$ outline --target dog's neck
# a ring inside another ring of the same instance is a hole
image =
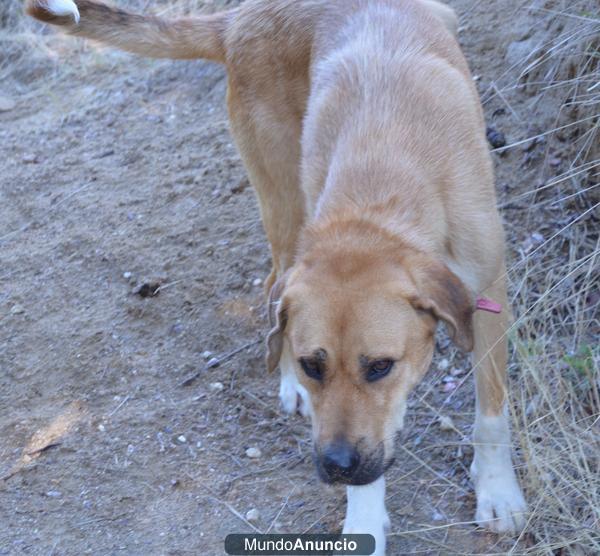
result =
[[[315,229],[332,227],[334,222],[348,222],[342,228],[347,229],[351,224],[368,222],[385,231],[386,235],[394,237],[420,251],[442,254],[444,247],[443,243],[448,234],[446,216],[442,199],[430,193],[438,188],[432,188],[430,182],[437,182],[445,178],[435,174],[433,167],[424,168],[413,160],[409,148],[402,148],[401,138],[396,136],[398,130],[390,130],[388,137],[374,137],[374,133],[363,130],[341,139],[330,161],[327,176],[309,216],[309,222]],[[366,150],[362,148],[365,138],[380,143],[378,148]]]
[[[363,260],[367,265],[369,260],[374,258],[391,261],[395,260],[405,251],[422,251],[422,242],[408,234],[401,234],[391,226],[387,226],[378,220],[376,212],[347,210],[342,212],[337,212],[334,217],[322,216],[311,223],[304,230],[298,247],[297,260],[301,260],[309,266],[324,261]]]
[[[385,185],[383,180],[372,179],[372,174],[370,179],[366,175],[362,186],[351,187],[350,180],[344,180],[344,187],[327,187],[324,191],[314,215],[305,229],[299,251],[306,251],[313,245],[327,246],[328,250],[344,248],[358,251],[391,248],[395,250],[409,248],[414,250],[438,255],[443,247],[440,242],[445,224],[443,217],[433,222],[426,220],[428,211],[411,197],[402,195],[402,191]],[[353,182],[362,181],[361,172],[357,171],[353,174]],[[366,188],[370,188],[370,196],[364,193]],[[370,185],[374,180],[378,188]],[[374,188],[377,194],[373,194]]]

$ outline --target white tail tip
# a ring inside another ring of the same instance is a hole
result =
[[[80,17],[79,11],[77,6],[73,0],[46,0],[47,6],[47,10],[55,15],[60,16],[72,16],[75,22],[75,23],[79,23]]]

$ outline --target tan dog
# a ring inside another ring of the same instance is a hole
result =
[[[348,483],[348,506],[344,532],[372,533],[377,541],[377,554],[384,553],[386,523],[383,472],[392,460],[394,436],[402,426],[407,394],[421,379],[432,359],[436,322],[443,320],[458,347],[474,351],[477,393],[473,476],[477,497],[476,521],[496,531],[517,531],[524,526],[525,503],[512,468],[505,393],[506,331],[510,313],[506,298],[503,231],[496,207],[493,176],[479,100],[455,36],[456,19],[451,9],[430,0],[248,0],[240,8],[214,15],[173,21],[134,15],[87,0],[28,0],[27,9],[36,18],[63,26],[71,34],[92,38],[142,55],[178,58],[204,58],[224,63],[228,71],[228,101],[231,129],[260,201],[263,224],[272,248],[273,270],[269,282],[272,329],[268,337],[268,369],[280,366],[282,373],[281,399],[285,408],[293,412],[299,399],[301,410],[312,415],[316,465],[323,480]],[[505,308],[500,316],[474,312],[476,297],[483,292]]]

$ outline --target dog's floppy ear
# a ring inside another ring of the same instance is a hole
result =
[[[283,348],[283,335],[287,321],[287,309],[284,303],[283,296],[283,292],[285,288],[289,272],[285,272],[274,284],[271,288],[268,298],[268,310],[269,324],[271,329],[266,339],[266,363],[268,372],[270,373],[275,370],[279,362]]]
[[[410,301],[414,308],[432,313],[438,319],[444,321],[447,326],[450,337],[459,348],[467,352],[472,351],[474,342],[473,333],[473,314],[475,307],[472,297],[461,280],[442,263],[423,255],[409,257],[410,263],[407,268],[415,284],[418,293]]]

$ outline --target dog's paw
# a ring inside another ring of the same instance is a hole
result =
[[[389,529],[390,525],[390,521],[387,512],[382,523],[368,525],[364,523],[354,526],[350,524],[344,524],[343,534],[372,534],[375,540],[375,551],[372,556],[385,556],[386,548],[386,533]]]
[[[282,409],[285,413],[290,414],[298,413],[304,417],[310,416],[310,402],[309,395],[305,388],[301,385],[294,376],[283,376],[281,382],[279,395]]]
[[[475,485],[477,504],[475,519],[479,525],[497,533],[504,533],[513,535],[518,533],[526,526],[527,506],[512,467],[494,472],[488,472],[478,473],[476,467],[472,467],[472,475]]]

